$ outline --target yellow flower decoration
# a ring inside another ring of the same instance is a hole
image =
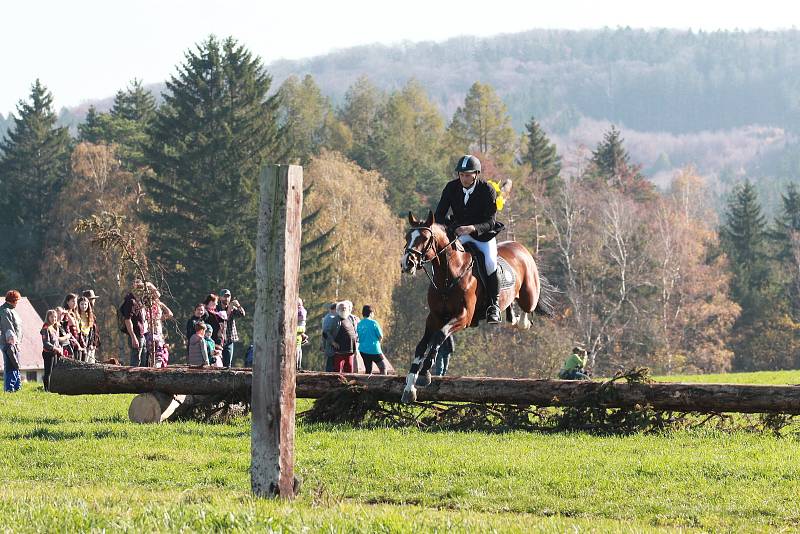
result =
[[[505,201],[502,195],[501,190],[500,183],[490,180],[486,181],[495,189],[497,194],[496,197],[496,206],[498,211],[503,211]]]

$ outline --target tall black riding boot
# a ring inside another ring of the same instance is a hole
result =
[[[487,280],[488,284],[487,291],[490,304],[487,309],[486,318],[488,324],[497,324],[501,322],[499,303],[499,283],[497,270],[489,275]]]

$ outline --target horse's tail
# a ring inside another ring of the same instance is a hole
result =
[[[534,310],[536,314],[551,317],[555,316],[556,296],[559,291],[556,286],[550,283],[546,277],[540,274],[539,277],[539,297],[536,306]]]

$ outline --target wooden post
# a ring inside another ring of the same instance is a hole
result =
[[[294,165],[267,165],[259,176],[260,192],[256,260],[257,296],[254,319],[254,354],[252,388],[251,481],[253,494],[260,497],[279,497],[291,499],[294,495],[295,367],[295,357],[302,198],[302,167]]]

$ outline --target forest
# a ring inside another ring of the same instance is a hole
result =
[[[474,153],[481,159],[486,178],[514,183],[500,218],[508,229],[499,239],[515,239],[533,251],[543,273],[559,288],[557,318],[538,318],[529,331],[482,328],[458,335],[452,373],[520,377],[552,376],[575,342],[589,348],[592,373],[600,375],[641,364],[663,374],[795,368],[800,364],[800,192],[792,181],[772,183],[773,205],[765,211],[761,175],[746,170],[730,175],[724,189],[689,159],[676,169],[666,166],[659,187],[628,147],[627,127],[685,131],[690,117],[702,128],[733,128],[760,121],[790,133],[798,117],[791,105],[792,79],[783,79],[763,94],[738,93],[746,101],[730,101],[737,114],[725,115],[703,98],[725,99],[720,90],[743,72],[761,72],[765,81],[799,56],[796,33],[695,34],[688,49],[686,33],[619,30],[585,33],[574,48],[541,45],[561,42],[562,32],[532,32],[518,51],[511,37],[462,41],[459,55],[478,65],[462,93],[411,72],[388,87],[365,75],[353,79],[343,91],[325,75],[281,75],[281,64],[270,67],[234,38],[209,37],[190,49],[158,95],[136,79],[117,92],[108,111],[90,107],[73,136],[53,108],[53,96],[39,79],[22,98],[0,143],[1,286],[19,288],[41,312],[58,304],[67,292],[92,287],[99,296],[105,356],[118,352],[117,308],[130,283],[131,274],[119,257],[96,248],[77,223],[93,216],[123,221],[141,255],[156,267],[164,299],[180,319],[168,329],[177,356],[183,356],[182,321],[206,294],[228,286],[245,306],[253,308],[257,175],[264,163],[303,164],[305,185],[300,291],[308,309],[312,341],[303,360],[318,369],[321,364],[316,327],[330,301],[350,298],[357,307],[371,303],[386,332],[385,354],[403,368],[423,331],[426,279],[399,276],[406,213],[425,214],[434,207],[459,155]],[[565,146],[552,117],[567,98],[543,84],[529,89],[541,103],[522,99],[482,74],[499,66],[539,85],[556,78],[563,88],[573,76],[586,80],[573,88],[607,101],[605,119],[618,121],[595,132],[590,143]],[[576,64],[574,69],[551,72],[550,79],[503,61],[514,49],[529,65]],[[705,64],[700,78],[688,68],[680,89],[659,81],[659,68]],[[448,47],[422,44],[404,48],[403,55],[425,52],[431,62]],[[615,72],[611,91],[608,61],[623,54],[632,70]],[[625,116],[613,103],[623,101],[650,111]],[[739,86],[761,87],[745,75]],[[580,64],[606,73],[597,79]],[[371,58],[381,50],[373,47],[361,51]],[[247,343],[251,324],[239,327]],[[344,65],[359,62],[341,52]],[[605,82],[605,98],[595,90]],[[787,140],[781,154],[792,154]]]

